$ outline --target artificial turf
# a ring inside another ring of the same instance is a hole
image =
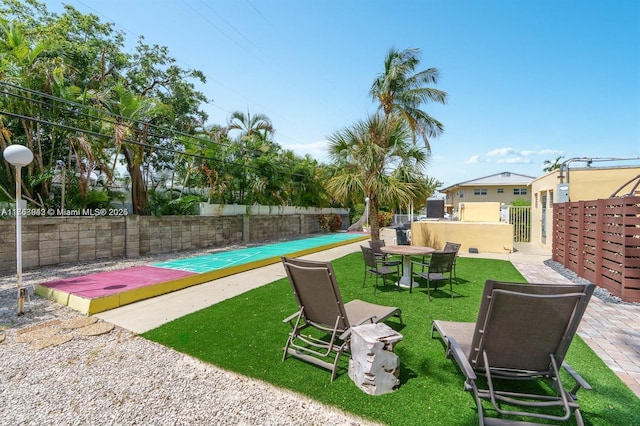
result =
[[[314,399],[376,422],[392,425],[473,425],[479,421],[471,393],[463,391],[463,376],[453,361],[446,358],[442,341],[430,338],[431,322],[435,319],[457,321],[475,321],[485,279],[524,282],[523,276],[507,261],[458,257],[457,267],[458,283],[454,285],[455,299],[451,300],[447,285],[432,293],[433,300],[429,302],[424,285],[411,294],[390,284],[373,294],[373,278],[369,278],[363,288],[363,261],[360,252],[332,261],[344,302],[355,299],[402,308],[403,326],[394,318],[386,323],[404,336],[394,349],[400,360],[400,387],[392,393],[378,396],[366,395],[351,381],[347,373],[348,356],[343,356],[336,381],[330,383],[330,372],[294,358],[282,360],[282,350],[291,327],[281,320],[298,310],[287,279],[282,279],[176,320],[143,334],[144,337],[223,368],[304,394]],[[640,401],[577,335],[565,360],[594,387],[591,391],[581,390],[578,395],[584,422],[590,425],[623,425],[640,424]]]

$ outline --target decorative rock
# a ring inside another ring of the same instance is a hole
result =
[[[32,341],[29,346],[29,349],[41,350],[42,349],[51,346],[57,346],[67,342],[73,339],[73,334],[56,334],[56,335],[43,339]]]
[[[114,325],[110,323],[104,322],[100,322],[78,329],[76,333],[80,336],[96,336],[107,333],[114,329]]]
[[[15,341],[21,343],[30,343],[36,341],[43,340],[55,335],[59,332],[58,328],[54,326],[51,326],[43,328],[36,328],[31,331],[17,335],[16,336]]]
[[[53,326],[60,324],[62,322],[59,320],[53,320],[51,321],[44,322],[27,327],[25,327],[16,331],[17,336],[18,335],[22,335],[22,334],[31,332],[36,330]]]
[[[93,317],[78,317],[76,318],[70,319],[62,323],[60,326],[63,329],[75,329],[82,328],[88,326],[97,322],[97,318]]]
[[[349,362],[349,377],[366,393],[372,395],[378,395],[389,393],[398,388],[399,384],[399,359],[393,352],[394,345],[404,337],[383,323],[377,324],[368,324],[352,327],[351,345],[351,358]]]

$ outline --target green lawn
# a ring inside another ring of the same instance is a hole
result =
[[[379,396],[370,396],[358,389],[347,375],[347,355],[343,357],[336,381],[330,383],[330,372],[294,358],[281,361],[282,352],[290,327],[281,320],[298,309],[288,282],[283,279],[179,319],[142,335],[147,338],[215,365],[301,393],[322,402],[375,421],[391,425],[477,425],[477,415],[472,395],[463,390],[463,377],[452,360],[445,358],[442,341],[430,338],[431,321],[435,319],[474,322],[485,279],[525,282],[518,271],[507,261],[484,259],[459,258],[457,266],[459,284],[454,284],[455,300],[451,301],[447,287],[432,294],[433,300],[429,303],[425,288],[399,291],[391,284],[373,296],[373,278],[369,278],[366,287],[362,288],[363,270],[362,254],[354,253],[332,262],[338,279],[344,301],[359,299],[380,304],[400,307],[403,312],[404,327],[393,318],[386,323],[405,336],[395,349],[401,363],[400,388],[393,393]],[[594,387],[592,391],[581,390],[578,394],[586,425],[640,425],[640,401],[580,338],[576,336],[566,360]]]

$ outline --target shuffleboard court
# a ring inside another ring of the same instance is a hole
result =
[[[198,256],[170,261],[155,263],[152,266],[196,273],[203,273],[268,259],[303,252],[321,247],[330,246],[337,243],[352,242],[358,239],[362,239],[362,234],[344,233],[329,234],[316,237],[270,244]]]
[[[368,239],[370,235],[359,233],[336,233],[301,239],[217,252],[169,261],[105,272],[67,278],[36,285],[36,294],[65,305],[86,314],[94,314],[160,295],[252,269],[279,262],[282,255],[296,257],[359,241]]]

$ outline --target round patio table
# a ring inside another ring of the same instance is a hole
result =
[[[404,287],[418,287],[420,284],[412,279],[411,256],[422,256],[430,254],[436,251],[436,249],[430,247],[409,245],[392,245],[386,246],[386,245],[379,248],[384,253],[402,255],[403,263],[403,273],[398,284]]]

